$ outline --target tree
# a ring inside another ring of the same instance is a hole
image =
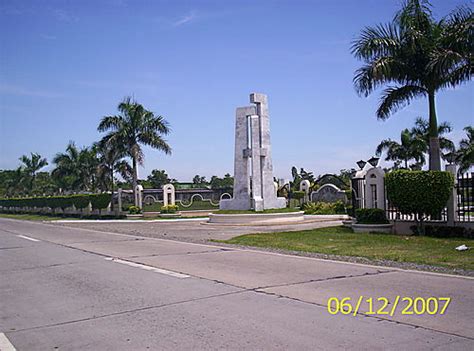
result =
[[[99,162],[97,155],[97,151],[96,147],[78,149],[74,142],[71,141],[68,145],[65,153],[57,153],[53,159],[53,163],[56,164],[56,168],[51,172],[53,177],[61,188],[74,191],[92,191],[96,189],[97,185],[97,169]]]
[[[431,13],[431,6],[427,0],[407,0],[390,24],[363,28],[359,38],[354,41],[351,49],[354,56],[364,61],[364,65],[356,71],[354,78],[355,89],[359,94],[367,96],[379,87],[387,85],[382,94],[376,114],[379,119],[386,119],[400,108],[407,105],[415,98],[428,97],[429,107],[429,167],[432,171],[441,169],[435,97],[437,92],[448,87],[454,87],[472,78],[473,36],[473,27],[472,10],[468,8],[459,8],[441,21],[435,21]]]
[[[429,151],[429,140],[430,136],[429,127],[429,121],[419,116],[415,121],[415,126],[411,129],[411,133],[414,137],[419,138],[424,141],[426,145],[425,152],[428,153]],[[452,131],[451,125],[447,122],[443,122],[438,125],[438,132],[440,147],[441,150],[445,153],[453,152],[455,148],[454,143],[443,135],[447,134]],[[445,157],[442,155],[443,159]]]
[[[217,176],[212,176],[210,181],[209,183],[211,187],[211,189],[232,189],[234,182],[234,178],[228,173],[224,175],[224,178],[220,178]]]
[[[27,179],[25,182],[28,188],[28,192],[33,192],[33,189],[36,175],[38,171],[48,165],[46,158],[42,158],[38,153],[30,153],[31,156],[29,157],[26,155],[21,156],[19,159],[23,164],[21,167],[23,174]]]
[[[466,139],[462,139],[459,144],[459,149],[455,153],[455,157],[456,163],[460,165],[459,173],[467,172],[470,167],[474,166],[474,129],[471,125],[463,129],[466,131],[467,137]]]
[[[5,195],[10,196],[21,195],[25,194],[24,177],[23,171],[21,167],[16,168],[18,169],[12,170],[6,170],[4,174],[3,186],[5,190]]]
[[[424,152],[426,145],[423,140],[412,135],[408,129],[406,129],[401,132],[401,143],[399,143],[390,139],[383,140],[377,147],[376,151],[376,155],[380,156],[384,150],[386,153],[385,161],[404,162],[404,169],[409,169],[409,162],[414,159],[419,164],[424,164],[425,160]]]
[[[163,170],[153,169],[151,173],[147,178],[147,181],[151,183],[152,188],[156,189],[160,189],[164,186],[163,185],[167,184],[171,182],[171,180],[165,170]]]
[[[192,180],[193,184],[201,186],[203,185],[207,185],[207,181],[205,176],[195,175]]]
[[[171,154],[171,148],[162,136],[168,135],[170,131],[169,124],[162,116],[156,115],[152,112],[146,109],[140,104],[130,97],[126,97],[118,106],[119,115],[104,116],[100,122],[98,128],[99,132],[109,132],[102,138],[103,142],[124,146],[127,154],[132,160],[132,170],[134,199],[136,200],[136,189],[138,178],[138,165],[142,165],[144,161],[144,154],[142,149],[142,145],[146,145],[156,149],[162,151],[166,154]]]
[[[115,174],[118,173],[125,179],[131,178],[132,170],[128,162],[124,160],[125,152],[121,145],[114,145],[110,143],[103,143],[99,142],[93,146],[96,149],[98,157],[97,174],[97,186],[103,191],[110,191],[112,200],[115,188]],[[112,201],[111,205],[112,211],[114,207],[114,202]]]

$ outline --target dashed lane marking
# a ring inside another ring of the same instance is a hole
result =
[[[40,240],[32,238],[27,236],[21,235],[17,235],[18,237],[28,240],[35,242],[39,242]]]
[[[110,257],[106,257],[105,259],[110,261],[119,263],[130,266],[136,268],[138,268],[150,271],[157,273],[168,275],[173,277],[182,279],[184,278],[188,278],[191,276],[184,274],[167,270],[154,267],[137,263]]]

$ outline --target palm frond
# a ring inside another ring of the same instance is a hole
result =
[[[123,125],[124,124],[124,120],[122,116],[119,116],[116,115],[112,116],[104,116],[101,120],[97,128],[99,132],[103,132],[107,130],[116,130],[120,129]]]
[[[397,27],[392,23],[387,24],[381,24],[374,27],[367,27],[362,30],[360,36],[352,42],[351,49],[351,53],[357,58],[365,60],[367,62],[385,56],[393,56],[396,50],[400,48],[401,44],[400,36]]]
[[[381,97],[379,106],[377,110],[376,114],[378,118],[384,120],[388,118],[391,114],[395,112],[399,109],[410,104],[413,99],[427,94],[425,89],[421,87],[413,85],[404,85],[406,86],[393,87],[389,87],[384,90]]]

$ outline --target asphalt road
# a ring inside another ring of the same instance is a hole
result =
[[[0,219],[0,350],[25,350],[121,350],[254,349],[331,350],[341,349],[402,350],[474,350],[474,279],[466,277],[456,277],[292,256],[250,250],[232,249],[209,245],[133,236],[28,222]],[[397,295],[416,297],[451,297],[452,301],[444,315],[403,315],[397,310],[394,316],[365,315],[367,305],[354,315],[328,314],[327,301],[329,297],[351,297],[355,299],[361,295],[368,297],[386,296],[392,304]]]

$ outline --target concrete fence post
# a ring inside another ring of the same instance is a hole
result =
[[[457,191],[456,187],[457,183],[457,178],[456,176],[457,172],[457,168],[455,164],[448,164],[450,165],[446,165],[446,171],[452,173],[454,177],[455,181],[452,191],[448,200],[447,207],[447,222],[448,226],[454,226],[455,224],[456,219],[457,215]]]

